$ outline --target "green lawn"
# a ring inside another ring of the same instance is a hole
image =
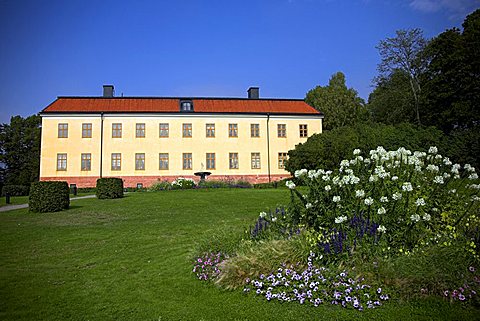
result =
[[[288,201],[288,190],[221,189],[217,190],[195,190],[152,193],[129,193],[124,199],[110,200],[84,199],[72,202],[70,210],[58,213],[34,214],[22,210],[0,213],[0,320],[343,320],[347,319],[380,320],[478,320],[480,311],[457,304],[452,305],[441,300],[406,302],[393,301],[378,309],[359,312],[326,305],[316,308],[290,303],[267,302],[253,296],[246,296],[240,291],[226,291],[195,279],[192,269],[191,260],[196,241],[221,227],[236,228],[241,232],[243,226],[253,221],[260,211]]]
[[[6,198],[4,197],[0,197],[0,207],[6,206],[9,205],[28,204],[28,201],[29,197],[27,196],[14,196],[10,198],[10,204],[6,204]],[[83,196],[91,195],[94,193],[78,193],[77,197],[72,194],[71,193],[70,198],[80,197]]]

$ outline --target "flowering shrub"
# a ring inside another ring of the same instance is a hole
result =
[[[350,253],[355,250],[385,254],[399,253],[408,253],[423,246],[434,243],[448,246],[454,241],[461,241],[472,254],[477,255],[479,218],[477,214],[480,186],[478,176],[473,166],[453,164],[449,159],[438,154],[436,147],[431,147],[428,152],[412,152],[404,147],[392,152],[379,147],[363,157],[360,150],[354,150],[352,159],[342,161],[338,170],[333,171],[317,170],[297,170],[294,176],[308,187],[308,192],[303,196],[292,181],[287,181],[286,186],[292,191],[291,214],[291,224],[305,226],[312,247],[319,247],[320,252],[327,254]]]
[[[196,275],[199,280],[212,280],[216,278],[220,274],[220,270],[218,266],[224,260],[229,257],[221,252],[217,253],[206,253],[202,256],[195,259],[194,263],[194,267],[192,272],[196,274]]]
[[[311,304],[316,307],[323,303],[339,305],[345,308],[353,308],[361,311],[365,308],[374,308],[381,305],[383,301],[387,301],[389,297],[382,289],[367,284],[363,278],[357,279],[350,278],[346,271],[337,274],[324,267],[316,267],[313,263],[316,254],[311,253],[308,259],[308,267],[301,272],[296,270],[300,265],[288,266],[285,264],[275,272],[268,275],[261,274],[258,280],[246,280],[247,284],[244,289],[244,292],[252,292],[265,297],[268,301],[273,300]]]
[[[193,179],[187,178],[179,177],[171,183],[171,188],[174,189],[191,189],[195,187],[195,182]]]

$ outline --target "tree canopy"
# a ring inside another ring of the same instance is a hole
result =
[[[305,99],[306,103],[324,113],[325,116],[323,124],[323,130],[330,130],[334,128],[352,124],[358,120],[366,117],[366,113],[365,104],[362,98],[359,97],[357,91],[352,88],[347,88],[345,76],[342,72],[337,72],[331,76],[328,86],[318,86],[308,92]]]

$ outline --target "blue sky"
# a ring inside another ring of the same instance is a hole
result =
[[[480,0],[337,0],[205,1],[100,1],[74,0],[50,1],[0,0],[0,123],[9,122],[10,116],[19,114],[25,116],[39,112],[58,96],[101,96],[103,84],[115,84],[116,95],[135,96],[200,96],[245,97],[248,86],[259,86],[261,98],[304,98],[307,91],[318,85],[326,85],[331,75],[338,71],[345,72],[348,86],[356,89],[363,98],[367,99],[379,59],[376,46],[380,40],[393,36],[398,29],[421,28],[428,39],[452,27],[460,27],[465,15],[480,7]]]

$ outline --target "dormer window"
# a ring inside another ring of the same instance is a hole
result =
[[[193,104],[192,100],[180,100],[180,111],[183,112],[189,112],[193,111]]]

